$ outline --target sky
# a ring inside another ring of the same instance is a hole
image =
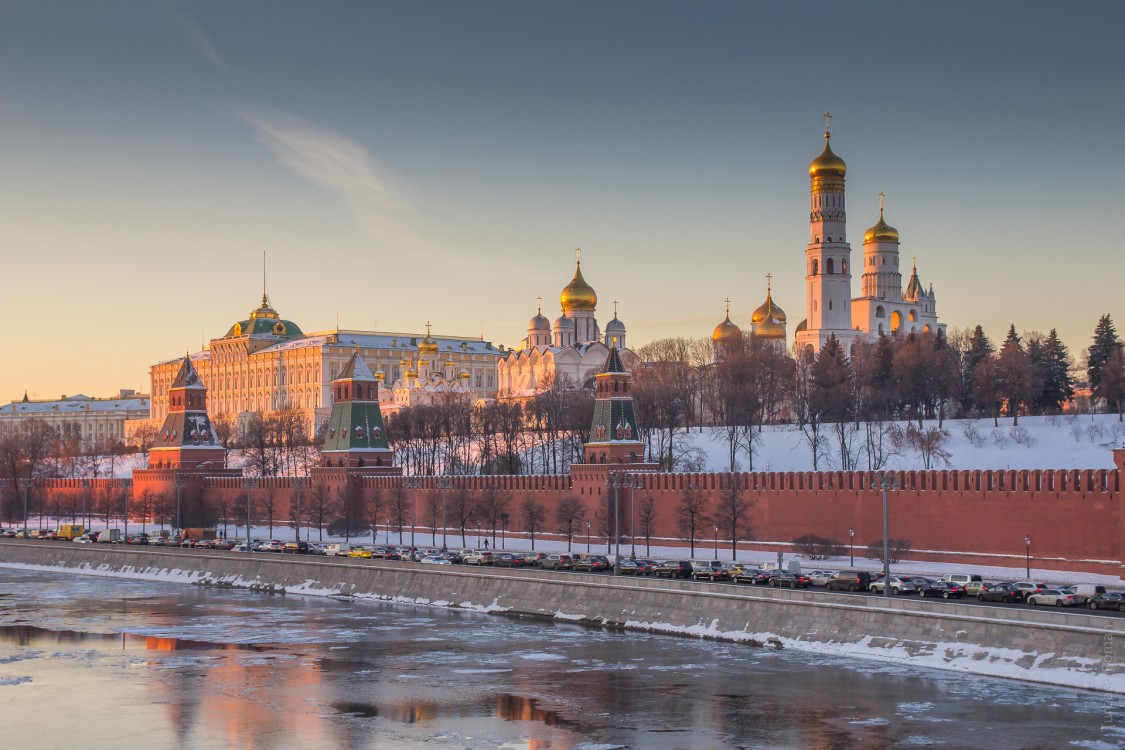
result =
[[[935,289],[939,317],[953,329],[981,324],[995,341],[1014,323],[1018,331],[1057,331],[1075,355],[1086,347],[1101,314],[1123,321],[1120,250],[1112,219],[1123,215],[1125,3],[1115,2],[876,3],[613,2],[230,2],[5,0],[0,6],[0,312],[11,325],[0,366],[0,401],[148,389],[148,368],[218,337],[260,303],[264,252],[273,307],[307,332],[340,328],[408,332],[484,337],[501,345],[518,346],[541,295],[544,314],[553,319],[581,246],[585,279],[597,290],[603,328],[617,300],[632,348],[658,337],[710,335],[730,297],[733,322],[746,327],[772,273],[774,301],[788,313],[790,337],[804,315],[809,163],[822,150],[823,112],[832,112],[832,148],[848,162],[847,197],[853,264],[862,256],[862,231],[878,219],[878,192],[886,193],[886,220],[901,232],[904,265],[916,255],[921,281]]]

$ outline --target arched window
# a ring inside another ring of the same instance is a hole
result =
[[[876,307],[875,312],[875,318],[885,318],[886,316],[885,308],[881,305]]]
[[[908,320],[911,322],[918,322],[918,315],[916,310],[913,309],[908,312]]]
[[[903,315],[898,311],[893,311],[891,317],[891,328],[892,332],[898,332],[902,328],[903,322]]]
[[[819,266],[817,261],[819,260],[813,259],[811,269],[811,275],[815,276],[818,275]]]
[[[847,273],[847,263],[846,259],[841,259],[841,271],[842,275]]]
[[[830,275],[834,273],[834,258],[826,258],[825,273]]]

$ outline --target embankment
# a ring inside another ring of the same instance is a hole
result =
[[[637,629],[896,662],[908,666],[946,669],[1120,693],[1125,693],[1121,654],[1125,641],[1125,619],[1075,612],[1042,611],[934,601],[833,595],[818,591],[761,590],[730,585],[523,570],[490,570],[365,560],[333,560],[277,555],[113,547],[5,540],[0,545],[0,565],[68,570],[84,574],[166,580],[207,585],[266,588],[300,594],[370,598],[417,605],[453,607],[510,616],[566,620],[613,628]]]

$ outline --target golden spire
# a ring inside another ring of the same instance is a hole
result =
[[[597,296],[595,292],[584,279],[581,270],[581,248],[576,248],[576,268],[574,276],[570,283],[563,289],[560,295],[560,303],[564,313],[572,311],[592,311],[596,309]]]
[[[827,111],[824,115],[825,119],[825,130],[824,134],[825,144],[823,152],[811,162],[809,170],[811,178],[830,176],[843,178],[846,174],[846,163],[832,151],[830,144],[830,123],[831,115]]]
[[[893,227],[887,224],[884,219],[884,204],[885,194],[879,191],[879,220],[875,225],[866,230],[864,237],[864,244],[875,242],[889,242],[898,243],[900,238],[897,230]]]

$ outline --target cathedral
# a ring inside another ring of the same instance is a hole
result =
[[[796,349],[818,351],[829,336],[835,336],[848,351],[856,342],[876,340],[881,334],[899,336],[914,332],[944,332],[946,326],[938,322],[934,291],[922,285],[914,262],[905,290],[902,285],[899,232],[884,221],[881,194],[879,221],[865,232],[860,296],[852,298],[851,250],[846,233],[845,191],[846,163],[831,150],[829,129],[826,125],[824,151],[810,163],[811,203],[809,243],[806,248],[806,318],[796,328]]]
[[[558,383],[567,387],[584,387],[591,384],[605,362],[611,348],[616,348],[626,360],[636,358],[626,347],[626,327],[616,314],[616,303],[613,319],[607,323],[604,335],[600,330],[596,316],[597,294],[584,278],[579,254],[573,278],[560,293],[561,316],[552,323],[542,314],[541,305],[530,321],[522,347],[505,353],[497,362],[497,398],[514,400],[530,398]]]

